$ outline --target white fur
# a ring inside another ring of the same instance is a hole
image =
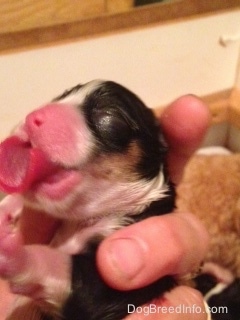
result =
[[[113,214],[122,215],[131,214],[133,215],[143,211],[152,201],[155,201],[164,197],[168,189],[164,181],[164,176],[161,169],[157,177],[149,181],[144,179],[131,182],[125,182],[100,178],[96,174],[90,175],[91,169],[89,168],[84,168],[82,182],[64,198],[58,201],[54,201],[46,197],[46,195],[36,194],[37,203],[32,203],[32,206],[37,209],[42,209],[52,215],[60,218],[64,218],[70,220],[81,221],[98,216],[104,216]]]
[[[225,283],[219,283],[209,291],[204,297],[204,298],[207,302],[213,295],[216,295],[222,292],[227,286]]]
[[[165,184],[162,171],[160,171],[159,175],[151,181],[140,181],[135,183],[127,184],[123,184],[116,187],[112,187],[112,192],[107,192],[104,190],[105,197],[100,194],[93,199],[90,207],[78,211],[83,215],[80,218],[80,222],[72,221],[66,221],[54,239],[52,245],[69,254],[75,254],[83,250],[87,241],[97,235],[107,236],[116,230],[127,224],[131,221],[131,218],[125,216],[126,214],[133,215],[137,214],[142,211],[153,201],[163,198],[168,190]],[[128,193],[130,189],[132,193]],[[118,208],[115,204],[119,204]]]
[[[72,222],[67,222],[59,229],[52,242],[51,241],[51,246],[57,248],[63,252],[67,253],[72,255],[80,252],[84,249],[89,240],[95,236],[101,236],[106,237],[116,230],[130,223],[131,219],[127,217],[121,216],[107,216],[105,217],[97,217],[91,221],[86,221],[86,224],[82,223]]]
[[[80,105],[83,103],[87,96],[88,96],[93,92],[99,87],[101,86],[104,81],[100,80],[95,80],[91,81],[86,84],[80,89],[77,92],[71,93],[64,98],[58,101],[58,103],[67,103],[75,105]]]
[[[39,199],[42,203],[42,208],[48,213],[61,218],[65,218],[63,225],[53,242],[53,246],[61,248],[64,251],[73,254],[79,252],[84,248],[85,244],[88,240],[96,235],[101,235],[106,236],[124,225],[128,224],[130,218],[125,215],[131,216],[143,211],[151,202],[163,198],[168,190],[167,186],[165,183],[163,173],[161,169],[158,176],[149,181],[144,179],[133,182],[123,182],[103,180],[96,177],[85,177],[82,184],[72,192],[70,193],[68,197],[57,202],[49,201],[44,197]]]

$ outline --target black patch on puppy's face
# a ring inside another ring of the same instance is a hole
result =
[[[150,179],[157,176],[164,159],[166,151],[166,145],[160,132],[159,124],[156,120],[152,111],[146,107],[140,99],[134,94],[120,85],[110,81],[102,83],[97,89],[87,96],[81,109],[85,115],[87,123],[99,144],[99,151],[106,153],[122,153],[127,150],[131,142],[137,143],[141,151],[141,158],[138,163],[138,170],[140,175],[145,178]]]

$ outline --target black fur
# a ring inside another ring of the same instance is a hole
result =
[[[217,279],[210,274],[204,274],[206,273],[202,274],[201,274],[195,278],[195,285],[198,290],[204,295],[206,294],[213,288],[217,285]]]

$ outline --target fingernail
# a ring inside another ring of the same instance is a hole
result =
[[[119,272],[121,276],[127,279],[132,279],[144,268],[145,262],[145,251],[144,245],[135,239],[127,238],[123,238],[119,239],[115,239],[111,241],[110,248],[110,255],[113,265]]]

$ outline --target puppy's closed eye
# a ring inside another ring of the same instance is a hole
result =
[[[93,121],[99,134],[99,136],[103,143],[107,145],[111,150],[120,151],[129,144],[130,141],[133,137],[133,127],[126,117],[114,110],[107,110],[101,109],[103,110],[95,110],[93,117]]]

